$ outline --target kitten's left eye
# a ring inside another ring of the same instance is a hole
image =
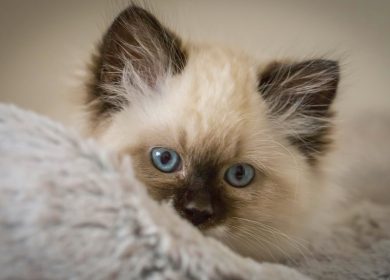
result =
[[[227,182],[234,187],[238,188],[242,188],[250,184],[252,181],[254,177],[255,173],[254,169],[251,165],[247,164],[236,164],[227,169],[227,170],[224,177],[225,181]]]
[[[151,158],[154,166],[161,171],[167,173],[171,173],[175,171],[179,168],[181,160],[180,157],[177,152],[174,151],[169,149],[160,147],[156,147],[151,150]]]

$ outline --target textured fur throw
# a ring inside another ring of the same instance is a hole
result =
[[[133,176],[130,160],[121,161],[92,142],[84,140],[68,131],[58,124],[47,119],[11,106],[0,105],[0,279],[275,279],[383,279],[390,279],[390,207],[374,205],[368,202],[346,211],[341,223],[329,235],[313,246],[310,253],[290,264],[291,268],[286,265],[262,264],[238,256],[214,240],[205,237],[185,221],[180,219],[171,208],[159,205],[149,198],[144,188]]]

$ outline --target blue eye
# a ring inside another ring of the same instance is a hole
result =
[[[153,165],[159,170],[165,173],[170,173],[175,171],[179,168],[181,160],[179,155],[174,151],[166,148],[156,147],[151,150],[151,157]]]
[[[254,177],[255,173],[255,171],[253,167],[247,164],[236,164],[227,169],[227,170],[224,177],[225,181],[234,187],[238,188],[242,188],[250,184],[252,181]]]

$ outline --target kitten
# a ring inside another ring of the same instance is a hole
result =
[[[304,238],[320,221],[321,205],[327,202],[326,195],[329,189],[321,164],[330,144],[332,112],[330,108],[335,97],[339,78],[338,63],[330,60],[316,59],[297,62],[259,62],[239,52],[216,46],[185,43],[176,35],[165,27],[150,13],[132,4],[116,18],[104,36],[92,65],[92,78],[89,82],[87,100],[90,131],[102,144],[123,154],[131,155],[137,176],[146,186],[151,196],[158,201],[171,204],[181,216],[188,220],[206,235],[214,237],[241,254],[260,260],[271,260],[283,258],[296,251],[299,238]]]

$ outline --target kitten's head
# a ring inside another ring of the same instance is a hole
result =
[[[147,187],[152,197],[159,201],[171,204],[181,216],[187,219],[206,234],[216,237],[241,254],[261,259],[267,259],[282,255],[296,245],[291,240],[306,230],[325,190],[320,170],[321,157],[326,153],[329,142],[331,112],[329,108],[335,96],[340,71],[336,62],[322,59],[299,62],[274,62],[260,63],[239,53],[219,47],[189,44],[185,46],[178,37],[159,23],[156,18],[141,8],[131,6],[118,16],[104,37],[94,64],[94,75],[89,87],[88,103],[91,128],[94,134],[103,144],[124,154],[131,155],[137,176]]]

